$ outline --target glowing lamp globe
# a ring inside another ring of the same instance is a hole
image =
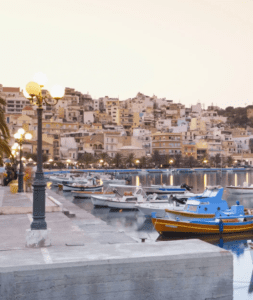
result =
[[[33,80],[41,86],[44,86],[47,81],[48,81],[47,77],[44,73],[40,72],[36,73],[35,72],[33,79]]]
[[[14,134],[14,138],[16,139],[20,139],[21,138],[21,134],[18,132]]]
[[[21,136],[22,135],[26,132],[25,131],[23,128],[19,128],[21,129],[18,129],[18,132]]]
[[[26,90],[29,95],[33,95],[38,96],[40,93],[41,89],[39,84],[35,82],[29,82],[26,86]]]
[[[55,85],[55,87],[54,85],[50,91],[51,96],[54,98],[59,99],[63,97],[64,95],[64,89],[63,87],[59,85]]]
[[[19,143],[14,143],[14,146],[13,144],[12,149],[17,149],[19,145],[17,144]]]
[[[32,137],[31,133],[26,133],[25,135],[25,139],[30,140],[32,139]]]
[[[24,88],[23,93],[24,97],[26,98],[30,98],[30,96]]]

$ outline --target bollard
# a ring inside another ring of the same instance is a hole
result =
[[[141,238],[140,238],[142,243],[145,243],[145,240],[148,238],[143,237]]]

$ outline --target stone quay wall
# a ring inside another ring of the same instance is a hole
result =
[[[81,261],[72,261],[42,265],[1,268],[0,273],[0,300],[47,300],[125,300],[160,300],[165,299],[188,300],[233,300],[233,258],[231,253],[199,240],[192,240],[188,245],[188,241],[145,243],[133,244],[98,246],[102,248],[93,252],[91,248],[89,257],[85,252],[85,258]]]

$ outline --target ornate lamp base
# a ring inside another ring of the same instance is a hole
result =
[[[51,228],[44,230],[35,230],[27,229],[26,232],[26,247],[31,248],[38,248],[47,247],[51,246],[50,234],[51,234]]]

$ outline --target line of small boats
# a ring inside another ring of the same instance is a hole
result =
[[[236,204],[229,208],[227,202],[222,199],[224,188],[220,186],[211,187],[207,187],[203,193],[198,195],[191,192],[191,187],[185,184],[179,186],[157,185],[152,185],[147,187],[126,185],[127,179],[117,179],[111,175],[101,175],[99,176],[90,174],[75,176],[68,174],[64,176],[51,176],[49,179],[56,185],[61,186],[64,191],[71,191],[75,197],[85,198],[90,196],[94,207],[106,207],[120,209],[133,209],[138,210],[147,217],[151,217],[154,227],[160,235],[181,234],[231,234],[253,230],[253,210],[247,209],[237,201]],[[243,186],[230,186],[226,187],[229,192],[233,194],[245,194],[253,193],[253,185],[249,185],[244,182]],[[102,190],[105,182],[110,185],[103,193]]]

